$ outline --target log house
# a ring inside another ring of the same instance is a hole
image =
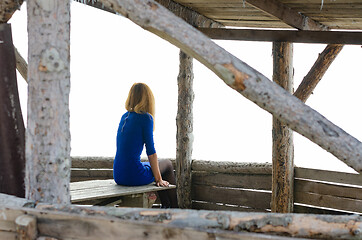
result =
[[[218,31],[218,39],[229,39],[230,30],[221,27],[249,27],[249,40],[274,41],[275,55],[287,59],[285,51],[289,51],[294,33],[288,30],[269,30],[266,35],[256,28],[297,28],[305,38],[304,42],[320,42],[338,45],[329,45],[317,61],[321,68],[313,66],[305,83],[296,90],[311,92],[341,49],[341,44],[361,44],[362,16],[362,3],[344,0],[330,1],[298,1],[274,0],[270,1],[252,0],[223,2],[198,0],[155,1],[77,0],[82,3],[125,16],[145,29],[165,39],[180,48],[179,105],[187,100],[186,108],[178,111],[178,138],[186,142],[178,144],[178,156],[176,160],[176,172],[185,176],[179,190],[181,207],[190,208],[192,171],[198,168],[191,163],[192,141],[192,58],[196,59],[218,75],[227,85],[271,114],[286,130],[298,132],[331,153],[358,172],[362,172],[362,143],[303,103],[309,95],[297,95],[302,101],[293,96],[289,86],[281,89],[282,77],[275,69],[273,78],[279,85],[271,81],[217,45],[194,27],[201,27],[204,33]],[[37,210],[28,210],[29,206],[35,206],[39,202],[69,205],[70,158],[69,153],[69,112],[68,105],[69,81],[69,3],[60,4],[56,1],[28,0],[29,29],[29,66],[27,71],[20,70],[28,74],[30,106],[26,148],[26,164],[28,169],[37,167],[34,172],[27,170],[26,187],[28,200],[1,196],[2,205],[9,207],[1,210],[4,216],[13,216],[16,229],[12,227],[13,222],[1,222],[0,226],[9,226],[7,231],[0,231],[1,236],[21,236],[25,239],[35,239],[42,236],[64,237],[85,239],[81,230],[78,236],[70,235],[54,230],[69,218],[87,224],[99,224],[110,227],[115,219],[92,219],[80,209],[69,211],[62,207],[38,204]],[[249,239],[274,239],[269,233],[286,235],[290,237],[323,238],[361,238],[362,221],[360,217],[334,217],[287,215],[245,215],[248,220],[243,220],[244,215],[213,212],[197,213],[172,210],[168,212],[130,213],[126,209],[115,214],[120,218],[127,220],[120,225],[126,227],[128,220],[139,221],[140,234],[160,237],[156,231],[162,231],[161,239],[175,236],[200,236],[204,238]],[[279,164],[273,165],[273,178],[281,181],[272,183],[272,210],[276,212],[291,212],[294,173],[292,159],[292,145],[283,157],[289,168],[282,170]],[[8,0],[0,3],[0,14],[1,26],[5,24],[23,1]],[[177,221],[169,226],[149,224],[145,220],[160,218],[171,219],[177,214],[186,215],[190,225]],[[277,64],[273,66],[287,69],[287,82],[291,83],[290,62]],[[266,235],[248,235],[228,232],[228,230],[262,232]],[[324,31],[334,29],[352,30],[336,34],[324,35]],[[40,18],[48,27],[39,30],[33,22]],[[58,12],[57,23],[48,17]],[[182,229],[198,222],[190,231]],[[199,225],[217,229],[211,232]],[[63,118],[54,119],[54,111]],[[89,209],[98,215],[102,214],[94,208]],[[276,143],[276,153],[283,151]],[[283,185],[282,194],[277,194],[279,187]],[[14,202],[13,208],[8,205],[9,199]],[[230,35],[235,40],[244,40],[234,35]],[[108,216],[112,215],[108,210],[102,209]],[[58,82],[57,87],[51,86],[51,82]],[[43,30],[51,37],[45,39]],[[337,41],[335,36],[346,36]],[[278,46],[284,53],[278,55]],[[37,88],[42,89],[42,94],[38,95]],[[58,36],[64,37],[59,45]],[[17,60],[21,63],[21,56],[17,54]],[[274,135],[283,134],[275,130]],[[69,215],[71,211],[80,215]],[[44,218],[43,214],[53,216]],[[195,218],[193,214],[199,215],[199,219]],[[52,184],[49,176],[54,177]],[[12,219],[5,217],[2,221]]]

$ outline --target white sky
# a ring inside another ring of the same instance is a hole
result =
[[[178,57],[179,51],[176,47],[139,27],[125,18],[73,2],[71,12],[71,79],[70,114],[72,156],[114,156],[116,133],[120,118],[125,111],[124,105],[129,89],[134,82],[144,82],[150,86],[156,98],[156,116],[155,145],[159,158],[176,158],[176,130]],[[194,141],[193,158],[204,160],[250,162],[271,162],[271,146],[272,116],[235,91],[226,86],[216,75],[195,60],[194,65]],[[362,46],[345,46],[307,102],[312,107],[357,139],[362,140],[362,117],[360,105],[362,101],[362,64]],[[272,44],[261,42],[217,41],[218,44],[271,79],[272,75]],[[296,166],[351,172],[352,170],[329,153],[295,132],[294,136],[295,148],[295,162]],[[294,44],[295,89],[314,63],[319,53],[323,51],[325,44]],[[11,20],[14,44],[25,59],[27,56],[26,3],[22,7]],[[18,83],[23,113],[26,117],[26,83],[18,73]]]

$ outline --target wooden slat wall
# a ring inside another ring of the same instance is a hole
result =
[[[193,171],[192,180],[193,208],[198,209],[215,210],[252,211],[269,211],[270,207],[271,191],[271,164],[249,163],[221,162],[199,161],[194,160],[192,167]],[[350,212],[362,214],[362,175],[357,174],[302,168],[295,168],[295,212],[302,213],[333,214],[344,214]],[[72,181],[79,181],[99,179],[113,179],[113,173],[112,169],[113,163],[113,158],[72,158],[72,172],[71,177]]]

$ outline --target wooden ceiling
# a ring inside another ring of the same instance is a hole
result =
[[[174,1],[195,11],[226,26],[256,28],[291,28],[290,23],[283,18],[288,18],[291,12],[312,19],[316,22],[326,26],[331,29],[362,30],[362,0],[174,0]]]

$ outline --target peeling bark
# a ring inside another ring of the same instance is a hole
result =
[[[70,56],[69,49],[70,33],[69,29],[70,19],[70,1],[43,0],[27,0],[28,16],[29,62],[28,73],[28,117],[26,149],[26,197],[33,200],[54,203],[70,203],[69,185],[70,177],[70,147],[69,114],[70,69],[69,62]]]
[[[165,39],[181,49],[190,56],[194,57],[220,77],[225,83],[250,100],[283,122],[289,127],[317,144],[357,171],[362,173],[362,143],[328,120],[323,116],[302,102],[258,72],[217,45],[196,29],[192,27],[182,20],[176,17],[165,8],[151,0],[141,0],[136,2],[131,0],[117,1],[119,0],[100,0],[105,6],[113,9],[147,30]],[[241,76],[242,84],[236,80],[237,76]],[[233,70],[232,72],[229,67],[224,66],[232,66]]]

